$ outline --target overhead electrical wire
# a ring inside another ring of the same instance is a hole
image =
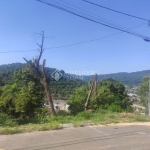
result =
[[[23,51],[0,51],[0,53],[22,53],[27,52],[38,51],[36,50],[25,50]]]
[[[96,41],[104,39],[118,34],[121,34],[123,32],[116,32],[118,33],[110,34],[110,35],[99,38],[85,41],[72,44],[70,44],[62,46],[53,47],[49,48],[44,48],[46,49],[59,48],[69,47],[83,44]],[[132,28],[128,29],[131,30],[138,27],[142,26],[143,24],[140,25]],[[145,23],[144,22],[144,24],[145,24]]]
[[[108,25],[112,25],[116,27],[119,27],[120,29],[129,30],[129,28],[122,26],[119,24],[113,22],[109,20],[99,16],[90,12],[80,8],[69,3],[62,0],[59,0],[62,2],[68,5],[74,7],[72,8],[71,8],[63,4],[63,5],[59,3],[54,0],[45,0],[48,1],[54,1],[52,2],[58,5],[61,5],[67,8],[67,9],[71,9],[72,10],[77,12],[75,13],[81,13],[82,16],[83,14],[87,16],[88,17],[92,17],[92,20],[94,18],[104,22],[105,23],[110,24]],[[82,11],[79,11],[73,8],[76,8],[80,10]],[[141,33],[136,32],[136,35],[138,33],[139,34]]]
[[[67,4],[68,5],[78,9],[84,12],[88,13],[88,15],[97,19],[99,19],[104,22],[117,26],[121,27],[120,26],[120,25],[109,20],[102,17],[100,17],[100,16],[85,10],[71,4],[62,0],[59,0],[62,2]]]
[[[97,19],[103,22],[107,23],[111,25],[113,25],[117,27],[123,28],[125,27],[122,27],[117,24],[110,21],[99,16],[88,11],[82,9],[69,3],[62,0],[59,0],[62,2],[74,8],[69,8],[69,7],[63,4],[61,4],[57,2],[53,1],[55,0],[51,0],[49,0],[54,2],[52,3],[56,3],[56,4],[64,6],[68,9],[70,9],[77,12],[78,14],[79,12],[82,16],[83,14],[86,15],[88,17],[93,17],[91,18]]]
[[[135,32],[130,32],[126,30],[112,26],[98,21],[83,15],[68,9],[58,5],[45,1],[40,0],[36,0],[42,3],[53,7],[69,13],[71,14],[87,20],[91,21],[104,26],[114,29],[127,33],[141,38],[148,42],[150,42],[150,38],[146,36],[139,34]]]
[[[147,21],[149,24],[150,22],[150,20],[148,19],[143,18],[129,14],[119,11],[106,7],[99,4],[97,4],[87,0],[81,0],[83,1],[96,6],[103,8],[108,10],[113,11],[117,13],[118,13],[131,17],[142,20]]]
[[[124,28],[124,29],[128,30],[128,28],[123,26],[119,24],[109,20],[105,18],[93,13],[86,10],[80,8],[74,5],[69,3],[62,0],[59,0],[62,2],[67,4],[68,5],[83,11],[87,13],[91,16],[91,15],[97,19],[98,18],[99,20],[99,18],[104,22],[114,25],[118,27]]]
[[[56,46],[49,48],[44,48],[45,50],[52,49],[57,49],[62,48],[75,46],[87,43],[96,41],[104,39],[115,35],[123,33],[124,32],[116,32],[118,33],[110,34],[110,35],[95,39],[84,41],[72,44],[69,44],[60,46]],[[19,53],[24,52],[22,53],[26,52],[29,52],[36,51],[38,50],[29,50],[25,51],[0,51],[0,53]],[[141,24],[137,26],[129,29],[130,30],[137,28],[143,25],[144,24]]]
[[[72,44],[65,45],[48,48],[44,48],[47,49],[52,49],[63,48],[68,47],[75,46],[87,43],[96,41],[104,39],[121,33],[123,32],[117,32],[119,33],[115,33],[110,35],[95,39],[85,41]],[[27,52],[38,51],[36,50],[27,50],[25,51],[0,51],[0,53],[14,53]],[[68,5],[72,5],[72,6],[77,8],[83,11],[90,13],[90,12],[84,10],[80,8],[66,2],[62,0],[60,1],[67,3]],[[129,29],[126,30],[129,31],[133,29],[137,28],[145,24],[146,23],[143,23],[135,27],[133,27]],[[96,14],[91,13],[94,15]],[[47,38],[46,36],[45,38]],[[50,38],[52,38],[51,36]]]

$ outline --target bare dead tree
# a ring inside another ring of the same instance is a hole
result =
[[[97,94],[97,75],[96,73],[91,84],[89,92],[87,98],[85,105],[85,110],[88,110],[89,106],[89,104],[96,100],[97,100],[97,98],[105,93],[106,91],[103,92],[98,95]],[[95,95],[93,100],[90,100],[91,94],[92,96],[93,88],[94,90],[94,95]]]
[[[96,98],[98,93],[97,88],[97,74],[95,74],[95,79],[94,86],[94,90],[95,98]]]
[[[31,61],[28,61],[25,57],[24,59],[29,65],[31,69],[30,70],[31,75],[32,75],[39,80],[42,85],[43,85],[45,93],[47,103],[49,104],[51,113],[54,115],[56,114],[54,107],[53,101],[51,95],[51,93],[49,87],[50,87],[49,84],[50,86],[48,79],[48,78],[45,71],[45,65],[46,61],[44,58],[42,65],[40,65],[40,61],[43,53],[44,51],[43,44],[44,46],[44,31],[38,34],[40,34],[42,38],[42,40],[41,45],[37,43],[38,47],[39,47],[38,52],[39,50],[39,56]]]
[[[87,110],[90,102],[90,98],[94,87],[95,77],[94,75],[94,78],[91,84],[91,85],[87,98],[85,105],[85,110]]]

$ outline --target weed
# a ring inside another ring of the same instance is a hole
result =
[[[57,116],[44,116],[42,119],[43,120],[41,123],[41,119],[39,119],[33,118],[35,119],[18,119],[17,121],[19,125],[15,127],[16,123],[16,121],[11,119],[5,114],[0,114],[0,134],[11,134],[28,132],[39,131],[51,130],[60,128],[60,124],[66,124],[70,123],[73,124],[74,127],[78,127],[83,125],[84,124],[88,123],[101,124],[120,123],[127,122],[146,122],[150,121],[150,117],[132,113],[121,113],[113,112],[109,110],[105,110],[101,109],[94,113],[90,112],[82,112],[78,114],[75,116],[68,116],[69,114],[67,113],[67,117],[65,113],[61,111],[59,115],[57,113]],[[8,125],[5,127],[3,126]]]

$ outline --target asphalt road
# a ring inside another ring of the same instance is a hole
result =
[[[26,133],[22,134],[10,135],[0,135],[0,150],[150,150],[150,126],[135,125],[127,126],[121,126],[115,125],[115,126],[93,127],[70,128],[65,129],[48,131],[40,132]]]

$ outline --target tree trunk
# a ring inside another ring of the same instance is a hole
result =
[[[93,90],[95,79],[95,77],[92,82],[91,88],[90,88],[87,99],[85,105],[85,110],[88,110],[88,107],[90,102],[90,98]]]
[[[44,51],[43,45],[44,43],[44,33],[43,31],[40,35],[42,36],[42,41],[41,45],[37,44],[40,48],[38,51],[40,52],[39,56],[35,59],[33,61],[29,61],[24,58],[25,61],[30,65],[31,69],[31,74],[40,81],[44,88],[45,92],[46,99],[50,107],[51,111],[53,115],[56,115],[55,108],[54,110],[54,105],[52,100],[51,95],[49,88],[49,84],[45,70],[45,64],[46,60],[44,58],[43,63],[40,67],[40,62],[42,55]]]
[[[49,84],[47,82],[43,81],[42,83],[45,90],[46,98],[47,101],[50,107],[51,111],[52,114],[55,115],[56,115],[56,112],[55,111],[53,102],[49,88]]]
[[[47,78],[47,74],[46,76],[44,65],[45,67],[45,61],[47,60],[44,60],[43,63],[41,70],[41,71],[43,75],[42,79],[41,77],[40,80],[40,81],[43,86],[45,91],[46,99],[50,107],[51,111],[53,115],[57,115],[56,114],[54,107],[53,101],[51,95],[49,87],[49,83]]]

